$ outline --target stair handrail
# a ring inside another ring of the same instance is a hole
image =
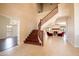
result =
[[[59,7],[57,5],[53,10],[49,12],[46,16],[41,19],[40,20],[39,24],[41,22],[42,25],[42,21],[49,15],[56,9]]]
[[[40,33],[42,21],[53,11],[57,8],[58,8],[58,6],[56,7],[44,17],[41,19],[40,20],[38,26],[38,30],[39,28],[38,33],[38,38],[41,42],[40,38],[41,40],[40,35],[41,37]],[[43,41],[41,44],[43,45]]]

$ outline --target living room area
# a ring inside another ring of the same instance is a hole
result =
[[[54,38],[59,38],[56,40],[61,40],[65,42],[67,41],[67,37],[66,39],[67,35],[67,25],[66,21],[68,17],[66,16],[67,17],[62,17],[58,18],[53,22],[49,22],[48,25],[42,27],[43,30],[46,37],[51,38],[54,40]]]

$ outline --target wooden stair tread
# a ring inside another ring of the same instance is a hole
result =
[[[25,40],[24,43],[32,44],[37,45],[41,45],[38,39],[38,31],[40,30],[33,30]],[[43,38],[41,38],[42,44],[43,42]],[[40,32],[42,32],[41,30]]]

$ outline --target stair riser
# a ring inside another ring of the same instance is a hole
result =
[[[39,36],[38,31],[40,30],[34,30],[30,33],[32,34],[29,34],[29,35],[24,42],[25,43],[32,44],[36,45],[43,45],[43,39],[41,35],[40,37],[42,42],[42,44],[40,44],[39,40],[38,39],[38,34]],[[43,31],[39,31],[41,32]],[[41,33],[41,34],[42,34],[43,33]]]

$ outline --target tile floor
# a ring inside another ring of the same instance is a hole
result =
[[[42,47],[43,46],[38,46],[29,44],[25,44],[21,46],[17,46],[13,48],[11,48],[7,50],[0,52],[0,55],[3,56],[79,56],[79,48],[76,48],[71,45],[67,43],[64,43],[64,42],[63,38],[59,37],[46,37],[48,38],[44,40],[44,46]]]

